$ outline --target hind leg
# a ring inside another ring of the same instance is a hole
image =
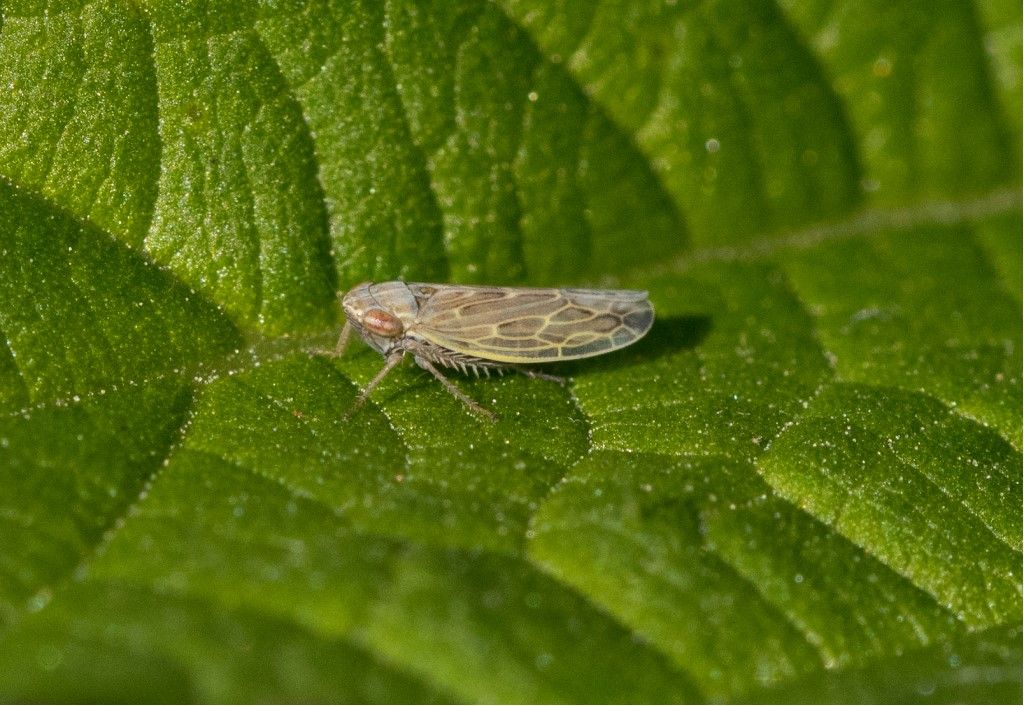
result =
[[[486,418],[492,422],[497,422],[497,416],[492,412],[483,407],[469,397],[450,381],[428,360],[422,357],[417,356],[414,361],[422,368],[428,371],[445,386],[449,393],[459,400],[474,412]]]
[[[567,384],[567,379],[563,377],[553,375],[526,368],[513,367],[516,371],[532,379],[540,379],[557,383],[563,386]]]

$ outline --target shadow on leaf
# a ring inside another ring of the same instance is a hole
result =
[[[559,375],[572,376],[585,373],[616,369],[652,362],[668,355],[695,348],[707,337],[712,327],[711,317],[706,315],[687,315],[656,319],[649,333],[637,343],[615,352],[593,358],[569,362],[542,369]]]

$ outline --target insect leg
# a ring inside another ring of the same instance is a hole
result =
[[[487,418],[492,422],[496,422],[497,418],[495,414],[480,405],[469,397],[445,377],[430,361],[423,357],[417,356],[416,361],[418,365],[432,374],[444,385],[448,392],[462,402],[473,411]]]
[[[351,337],[352,327],[351,322],[346,319],[346,321],[340,334],[333,353],[333,357],[340,357],[344,352]]]
[[[516,367],[515,370],[529,378],[546,380],[557,383],[564,386],[567,382],[566,378],[536,371],[526,368],[522,368]]]
[[[306,350],[313,355],[323,355],[332,358],[340,357],[346,349],[349,341],[351,337],[352,327],[350,322],[347,320],[339,336],[337,343],[333,349],[321,348],[311,348]]]
[[[402,349],[390,354],[386,360],[385,364],[375,376],[359,393],[353,405],[345,415],[343,419],[347,420],[365,403],[371,393],[380,383],[389,372],[402,361],[405,353]]]

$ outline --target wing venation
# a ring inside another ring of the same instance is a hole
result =
[[[409,284],[420,303],[420,309],[410,333],[421,337],[431,343],[465,355],[514,364],[523,364],[590,357],[627,346],[645,335],[653,323],[655,313],[644,291],[616,290],[514,288]]]

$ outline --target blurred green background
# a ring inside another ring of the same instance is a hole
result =
[[[7,701],[510,702],[840,701],[1020,703],[1021,689],[1021,6],[1013,1],[582,1],[0,0],[0,574],[0,699]],[[617,354],[552,369],[573,378],[568,387],[522,377],[455,381],[502,417],[494,426],[472,417],[433,380],[410,366],[395,372],[351,422],[341,418],[382,361],[360,344],[339,361],[306,352],[333,340],[341,323],[335,295],[362,280],[395,279],[649,289],[659,318],[646,340]]]

